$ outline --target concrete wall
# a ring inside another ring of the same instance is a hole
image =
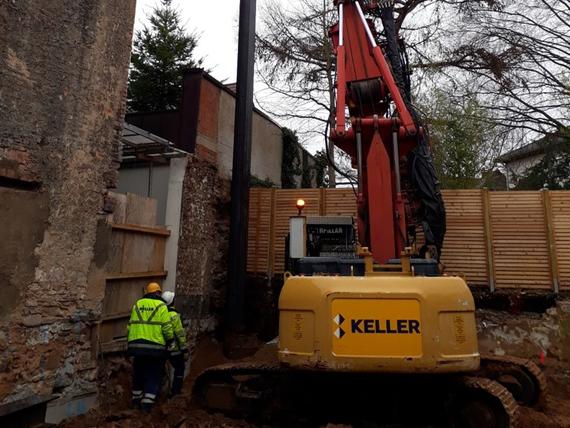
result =
[[[235,98],[231,95],[224,92],[220,98],[219,117],[219,123],[218,127],[219,131],[219,142],[218,165],[221,174],[222,174],[226,177],[231,177],[233,161],[233,143],[234,135],[235,113]],[[252,142],[252,165],[253,167],[253,149],[255,138]],[[278,145],[281,149],[282,144]],[[252,175],[254,173],[252,167]]]
[[[254,113],[253,120],[253,130],[252,159],[251,168],[252,174],[263,180],[268,179],[280,187],[281,182],[282,156],[282,133],[280,128],[260,115]]]
[[[116,184],[116,160],[124,107],[135,1],[95,0],[80,1],[21,0],[0,2],[0,199],[5,206],[0,208],[1,237],[0,258],[0,279],[4,290],[0,315],[0,414],[33,404],[56,393],[68,398],[95,391],[96,360],[92,342],[92,332],[101,309],[105,278],[101,270],[106,254],[97,251],[96,232],[98,222],[103,216],[106,189]]]

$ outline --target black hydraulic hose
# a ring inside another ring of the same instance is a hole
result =
[[[406,90],[404,73],[398,43],[395,26],[394,10],[392,5],[381,9],[381,18],[384,30],[386,41],[386,54],[391,65],[392,71],[397,84],[402,92],[403,92],[407,103],[410,101]]]
[[[381,9],[381,17],[386,40],[386,54],[390,63],[394,77],[403,95],[406,104],[417,126],[424,128],[425,134],[418,137],[418,145],[412,153],[411,172],[412,183],[416,190],[417,195],[421,201],[423,210],[422,221],[426,244],[435,246],[438,253],[436,257],[439,260],[446,230],[446,217],[445,206],[439,188],[439,183],[435,170],[428,140],[429,136],[427,130],[422,124],[421,117],[411,101],[411,92],[409,78],[409,64],[405,49],[400,49],[395,27],[393,2],[387,3]]]

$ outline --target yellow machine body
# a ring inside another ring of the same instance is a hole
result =
[[[459,277],[427,277],[402,275],[395,276],[292,276],[286,279],[279,301],[280,320],[279,329],[279,358],[282,364],[295,368],[355,372],[408,373],[456,373],[477,370],[480,362],[477,341],[474,300],[465,282]]]

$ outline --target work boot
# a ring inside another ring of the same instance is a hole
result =
[[[141,390],[134,390],[132,393],[132,399],[131,403],[133,409],[139,409],[140,411],[141,401],[143,397],[143,391]]]
[[[182,390],[183,382],[183,376],[175,376],[172,385],[170,394],[170,398],[180,394]]]

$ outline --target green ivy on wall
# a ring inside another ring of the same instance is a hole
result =
[[[316,172],[316,181],[317,187],[326,187],[324,181],[326,172],[328,168],[329,164],[327,156],[324,150],[320,150],[315,153],[314,157],[315,163],[314,167],[313,167]]]
[[[273,181],[270,180],[272,179],[267,178],[263,180],[258,177],[254,175],[250,175],[250,188],[270,188],[277,187]]]
[[[298,188],[296,178],[302,174],[302,160],[300,154],[300,146],[298,137],[295,132],[287,128],[283,128],[282,132],[283,144],[282,176],[282,188],[286,189],[289,188]]]
[[[312,185],[313,179],[312,181],[314,169],[310,164],[309,159],[309,154],[306,150],[302,150],[302,157],[303,160],[302,165],[302,179],[301,188],[309,188],[313,187]]]

